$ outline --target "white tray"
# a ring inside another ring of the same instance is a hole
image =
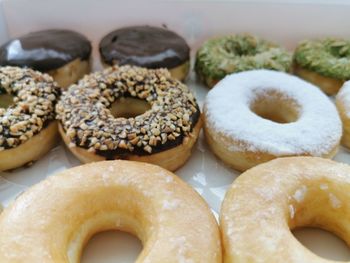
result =
[[[104,34],[118,27],[137,24],[165,25],[184,36],[194,51],[206,39],[211,36],[239,32],[250,32],[284,45],[291,50],[298,41],[307,38],[327,36],[338,36],[349,37],[350,11],[350,2],[340,0],[332,2],[328,1],[286,0],[282,3],[277,1],[197,1],[193,0],[173,1],[123,1],[107,0],[103,1],[93,0],[62,0],[58,1],[40,0],[0,0],[0,44],[13,36],[17,36],[30,31],[48,28],[70,28],[85,34],[94,44],[94,69],[101,69],[96,48],[98,42]],[[215,216],[218,214],[223,197],[227,189],[239,173],[227,167],[214,157],[208,148],[201,133],[190,159],[185,166],[175,173],[195,188],[209,204]],[[0,202],[6,205],[28,187],[57,172],[78,165],[79,161],[61,144],[30,168],[16,170],[10,173],[0,173]],[[95,236],[84,250],[82,263],[133,262],[142,248],[140,242],[135,238],[127,234],[107,232]],[[332,235],[320,230],[297,231],[297,238],[319,255],[335,260],[350,260],[350,251],[344,243]],[[187,83],[194,92],[201,106],[208,89],[194,81],[194,74],[192,73]],[[350,163],[350,154],[342,148],[334,160]]]

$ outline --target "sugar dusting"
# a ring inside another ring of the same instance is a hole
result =
[[[316,87],[298,78],[285,73],[266,70],[254,70],[230,75],[217,84],[208,94],[205,103],[204,110],[208,126],[232,140],[243,142],[230,150],[235,151],[255,151],[269,152],[275,155],[292,155],[309,153],[314,156],[321,156],[329,152],[339,142],[342,132],[341,122],[336,109],[332,102]],[[262,95],[275,91],[282,94],[287,98],[294,100],[300,107],[298,121],[282,124],[261,118],[250,110],[250,105],[258,95]]]
[[[162,205],[163,209],[168,210],[176,209],[179,205],[180,205],[181,201],[177,199],[172,199],[174,200],[164,200],[162,203]]]
[[[331,193],[329,193],[329,201],[331,205],[334,209],[337,209],[341,207],[342,205],[341,201],[333,194]]]
[[[307,192],[307,187],[304,185],[302,186],[296,190],[293,196],[294,199],[299,203],[303,201]]]

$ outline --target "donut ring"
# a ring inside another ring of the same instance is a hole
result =
[[[172,173],[157,166],[138,162],[124,161],[106,161],[84,165],[67,170],[56,176],[52,176],[31,188],[19,197],[10,207],[6,208],[0,216],[0,262],[44,262],[48,263],[67,262],[78,262],[84,245],[95,233],[113,229],[117,229],[132,233],[139,237],[144,247],[136,262],[150,262],[154,263],[169,262],[218,263],[222,262],[219,230],[216,222],[208,206],[196,192]]]
[[[220,221],[223,240],[224,256],[224,262],[254,262],[295,263],[299,262],[318,263],[335,262],[318,257],[300,243],[292,234],[290,229],[306,226],[317,227],[333,232],[348,243],[350,242],[350,234],[348,225],[350,192],[350,166],[325,159],[313,157],[288,157],[274,160],[251,169],[240,175],[226,194],[221,210]]]
[[[331,158],[336,154],[342,133],[341,122],[335,107],[328,98],[314,86],[300,79],[282,72],[263,70],[256,70],[233,74],[227,77],[216,85],[208,94],[204,106],[204,117],[205,123],[204,128],[207,142],[215,154],[225,162],[238,170],[243,171],[256,165],[278,157],[302,155],[307,155]]]
[[[350,41],[340,39],[336,39],[326,38],[328,39],[316,40],[310,40],[301,42],[297,47],[294,54],[294,73],[304,79],[316,85],[328,95],[333,95],[337,93],[345,81],[350,79]]]
[[[60,92],[58,87],[49,75],[28,69],[24,69],[9,66],[7,67],[0,67],[0,94],[5,93],[9,94],[13,96],[13,103],[10,103],[7,109],[0,107],[0,171],[2,171],[16,168],[38,159],[54,146],[58,138],[57,125],[55,118],[55,105],[58,99]]]
[[[209,87],[213,87],[216,83],[227,75],[233,73],[263,68],[281,71],[289,71],[291,66],[292,58],[291,54],[282,48],[270,42],[248,34],[240,34],[236,35],[231,35],[207,40],[197,52],[196,57],[195,69],[200,80],[201,80]]]
[[[163,69],[152,70],[133,66],[114,66],[103,71],[92,74],[82,79],[77,85],[71,86],[68,91],[64,93],[56,109],[57,117],[60,121],[59,130],[65,142],[73,153],[83,162],[89,162],[110,159],[126,159],[153,163],[161,166],[169,170],[175,170],[184,164],[189,157],[193,146],[197,139],[201,126],[200,111],[194,97],[187,87],[179,81],[172,78],[167,70]],[[150,109],[138,116],[129,118],[119,117],[114,117],[111,112],[112,105],[117,99],[128,97],[144,100],[150,105]]]

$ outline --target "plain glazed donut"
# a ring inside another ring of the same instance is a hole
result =
[[[0,217],[0,262],[4,263],[39,262],[51,263],[64,262],[78,262],[83,248],[89,239],[96,233],[103,231],[114,229],[130,232],[138,237],[143,244],[143,250],[135,262],[169,263],[174,262],[203,263],[221,263],[221,248],[219,230],[215,219],[206,203],[196,192],[172,173],[157,166],[138,162],[124,161],[106,161],[85,165],[67,170],[56,176],[52,176],[33,187],[17,198],[15,202],[4,210]]]
[[[87,38],[79,33],[70,30],[54,29],[28,33],[28,34],[12,39],[4,44],[0,48],[0,65],[9,66],[28,67],[49,74],[58,83],[60,87],[65,88],[76,82],[86,74],[90,72],[90,65],[91,43]]]
[[[0,95],[5,94],[13,97],[13,101],[9,103],[8,108],[0,107],[0,171],[12,169],[19,167],[36,160],[45,154],[55,145],[58,138],[57,123],[55,120],[55,106],[60,93],[59,88],[49,75],[28,69],[23,69],[16,67],[0,67]]]
[[[290,231],[295,228],[308,226],[321,228],[333,232],[349,244],[350,240],[349,218],[350,214],[350,169],[348,165],[317,157],[289,157],[277,159],[255,167],[240,175],[227,192],[222,205],[220,219],[225,263],[248,262],[253,263],[262,262],[285,263],[283,262],[294,263],[304,262],[313,263],[335,263],[335,261],[327,260],[314,254],[300,243]]]
[[[342,39],[325,38],[327,39],[311,40],[306,40],[299,43],[294,53],[294,73],[300,77],[314,84],[327,94],[330,95],[335,95],[342,86],[345,81],[350,79],[350,41]]]
[[[63,139],[69,148],[77,158],[83,162],[117,159],[126,159],[147,162],[159,165],[169,170],[175,170],[184,164],[191,154],[191,150],[198,137],[202,123],[199,109],[196,100],[188,88],[178,80],[171,78],[169,72],[165,69],[152,70],[133,66],[115,66],[82,78],[78,85],[73,85],[62,96],[56,110],[57,117],[60,121],[59,129]],[[123,113],[126,104],[129,110],[137,107],[142,102],[146,103],[151,108],[142,113],[132,117],[115,117],[112,112],[115,105]],[[123,103],[119,99],[127,100],[134,99],[136,103]]]
[[[343,126],[343,133],[341,143],[345,146],[349,148],[350,148],[350,81],[346,81],[342,87],[339,91],[336,97],[336,104]]]
[[[265,70],[254,70],[230,75],[220,82],[207,95],[204,106],[205,130],[206,139],[213,152],[226,163],[238,170],[243,171],[256,165],[278,157],[302,155],[307,155],[331,158],[336,154],[342,133],[341,121],[334,105],[318,88],[296,77],[280,72]]]

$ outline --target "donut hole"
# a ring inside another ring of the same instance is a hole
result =
[[[151,109],[151,106],[147,101],[131,97],[122,97],[113,102],[111,107],[110,110],[113,116],[117,118],[133,118],[137,116],[141,115],[150,109]]]
[[[10,94],[4,93],[0,93],[0,108],[4,108],[6,109],[11,105],[13,104],[13,99],[14,97]]]
[[[274,122],[283,124],[290,123],[297,121],[299,117],[299,107],[297,103],[292,99],[287,97],[280,93],[273,91],[263,94],[259,94],[255,97],[250,106],[251,111],[260,117]]]
[[[336,235],[328,231],[319,228],[311,227],[300,227],[292,231],[294,236],[300,243],[311,251],[315,254],[323,258],[331,260],[342,261],[350,261],[350,249],[343,240]]]
[[[92,237],[84,248],[81,260],[81,263],[114,262],[118,262],[129,263],[135,262],[138,256],[142,250],[142,244],[140,240],[136,237],[128,233],[120,231],[107,231],[96,234]]]
[[[223,46],[226,52],[229,53],[234,54],[238,56],[253,56],[257,54],[257,51],[256,46],[254,46],[250,45],[245,42],[243,42],[235,40],[232,39],[231,41],[227,41]]]
[[[350,228],[348,224],[348,220],[350,213],[349,207],[347,205],[348,196],[343,197],[338,195],[339,188],[327,182],[322,182],[318,184],[303,186],[296,190],[292,197],[289,206],[289,226],[295,238],[303,245],[315,254],[321,257],[333,260],[350,260]]]

